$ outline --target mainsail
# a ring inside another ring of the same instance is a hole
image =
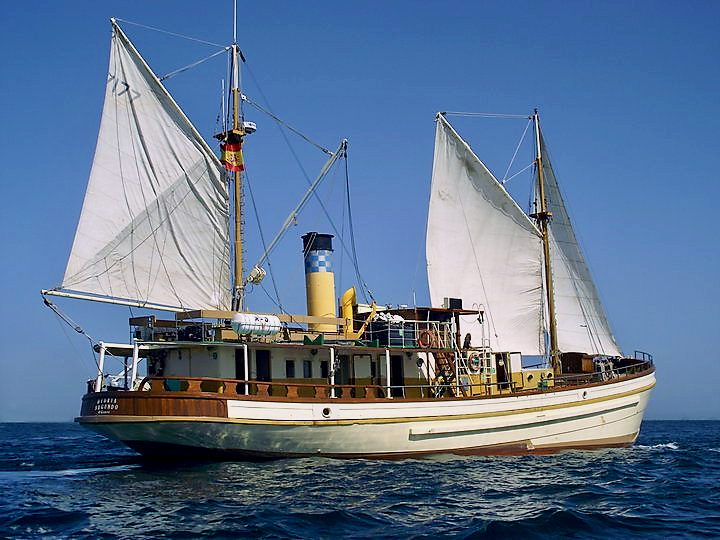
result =
[[[541,136],[540,141],[543,158],[543,167],[546,199],[548,211],[552,213],[552,218],[549,223],[551,260],[559,350],[563,352],[582,352],[618,356],[622,354],[613,336],[588,267],[577,240],[554,173],[544,140]]]
[[[542,233],[519,207],[442,115],[438,115],[426,244],[429,286],[432,305],[440,305],[445,297],[463,298],[463,307],[486,311],[490,344],[495,351],[518,351],[528,355],[544,354],[543,292],[542,279]],[[477,345],[481,335],[479,324],[463,322],[463,329],[469,329]]]
[[[94,159],[78,227],[61,288],[117,299],[156,304],[178,308],[209,309],[230,309],[228,194],[218,159],[195,129],[119,27],[113,22],[110,62],[103,112]]]

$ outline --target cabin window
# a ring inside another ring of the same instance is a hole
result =
[[[295,361],[293,360],[286,360],[285,363],[286,378],[295,378]]]
[[[329,376],[329,362],[326,360],[322,360],[320,365],[321,367],[321,377],[324,378],[328,378]]]
[[[370,365],[370,375],[372,379],[374,379],[378,377],[377,370],[377,364],[375,360],[371,360]]]
[[[312,360],[304,360],[303,363],[303,377],[306,378],[312,378],[313,374],[312,371]]]

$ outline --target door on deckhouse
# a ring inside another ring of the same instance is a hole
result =
[[[403,361],[403,357],[399,355],[392,355],[390,358],[390,375],[391,397],[404,397],[404,384]]]
[[[256,358],[256,381],[269,382],[271,381],[271,373],[270,350],[255,350]]]
[[[338,370],[336,378],[336,384],[343,385],[355,385],[352,361],[348,355],[338,355],[337,359],[338,361]],[[337,395],[341,395],[350,389],[338,389]]]

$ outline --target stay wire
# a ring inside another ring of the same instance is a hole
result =
[[[71,339],[65,327],[62,323],[62,319],[58,317],[54,320],[56,320],[61,330],[65,336],[68,342],[78,356],[83,356],[78,349]],[[91,343],[91,351],[93,354],[93,359],[96,367],[99,371],[99,365],[96,357],[95,356],[94,350]]]
[[[262,227],[260,221],[256,203],[254,196],[250,179],[247,169],[245,171],[245,185],[247,186],[255,217],[262,245],[264,251],[267,251],[267,247]],[[277,302],[274,302],[281,311],[282,313],[286,313],[282,305],[277,285],[272,268],[269,254],[267,260],[268,269],[271,279]],[[265,291],[268,296],[270,295]]]
[[[94,354],[94,346],[100,343],[91,336],[79,325],[63,312],[43,294],[41,294],[44,304],[50,309],[64,322],[74,330],[74,331],[83,336],[88,340]],[[96,366],[99,370],[99,364],[93,353]],[[108,351],[106,352],[112,356],[115,356]]]
[[[511,168],[523,142],[529,128],[532,123],[532,120],[529,120],[525,127],[525,128],[516,148],[501,182],[501,184],[504,184],[511,179],[518,175],[517,174],[510,178],[507,178]],[[519,172],[523,172],[524,170]]]
[[[345,164],[345,168],[346,190],[349,228],[352,254],[352,259],[357,279],[366,303],[368,302],[368,295],[374,302],[375,299],[361,275],[358,262],[357,255],[353,223],[350,191],[349,170],[347,155],[347,151],[346,149],[344,158]]]
[[[444,116],[478,117],[491,118],[519,119],[528,119],[532,117],[525,115],[506,114],[496,113],[472,112],[449,111],[445,111],[440,113]]]
[[[175,70],[159,78],[159,81],[164,81],[168,79],[195,67],[217,56],[226,52],[231,47],[227,47],[224,49],[216,52],[209,56]]]
[[[295,128],[291,126],[272,113],[255,102],[245,95],[242,96],[242,101],[247,103],[255,108],[259,111],[269,116],[279,124],[297,135],[304,140],[322,151],[328,155],[332,155],[333,152],[310,138]],[[248,72],[252,74],[252,73],[248,66]],[[258,84],[253,75],[256,85]]]
[[[119,18],[115,18],[115,21],[124,23],[140,27],[146,29],[169,35],[204,44],[222,48],[226,46],[204,40],[165,30],[155,27],[149,26],[131,21]]]
[[[278,123],[278,127],[282,137],[296,162],[300,170],[305,178],[308,185],[313,185],[295,150],[291,144],[284,130],[282,124]],[[313,195],[317,201],[336,235],[340,239],[340,235],[336,226],[322,200],[314,190]],[[268,99],[264,94],[253,72],[246,63],[247,69],[261,96],[266,103],[270,107]],[[343,249],[351,258],[351,256],[344,242],[340,242]],[[347,161],[347,153],[345,150],[343,156]],[[272,118],[277,118],[273,114]],[[362,281],[359,286],[363,286]],[[372,294],[369,295],[372,299]],[[330,154],[333,155],[332,151]],[[357,261],[353,258],[355,262]]]
[[[343,204],[343,208],[341,220],[341,243],[344,243],[345,239],[345,216],[346,206],[347,205]],[[343,265],[345,257],[342,254],[340,258],[339,269],[339,277],[338,282],[341,286],[342,291],[343,277]],[[342,195],[344,199],[346,197],[346,193]],[[345,189],[347,192],[347,183]]]

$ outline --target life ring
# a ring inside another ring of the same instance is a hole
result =
[[[467,365],[470,372],[475,374],[479,372],[481,366],[480,355],[477,353],[471,353],[468,358]]]
[[[417,341],[418,345],[422,348],[433,348],[435,340],[433,333],[427,330],[423,330],[419,333]]]

